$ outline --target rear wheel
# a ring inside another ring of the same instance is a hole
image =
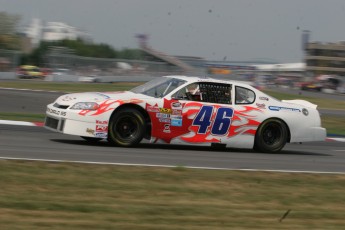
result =
[[[263,152],[273,153],[278,152],[284,147],[287,141],[288,133],[288,131],[286,125],[281,120],[277,119],[270,119],[263,122],[258,129],[256,133],[255,140],[254,149]]]
[[[131,147],[137,145],[143,139],[145,132],[145,120],[142,114],[138,110],[131,108],[124,109],[115,112],[114,116],[111,118],[109,126],[108,141],[116,145],[126,147]]]

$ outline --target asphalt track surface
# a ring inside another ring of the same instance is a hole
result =
[[[46,105],[51,103],[56,100],[59,95],[65,94],[60,92],[49,92],[37,91],[4,89],[0,89],[0,112],[13,113],[45,113]]]
[[[124,148],[111,146],[108,142],[102,141],[96,144],[91,144],[75,136],[65,135],[49,131],[42,127],[31,126],[0,125],[0,159],[8,158],[13,159],[38,159],[54,161],[63,161],[124,164],[135,165],[167,166],[172,167],[178,166],[203,168],[261,170],[304,172],[345,173],[345,142],[317,142],[301,144],[287,144],[285,148],[278,154],[257,153],[251,150],[237,149],[216,149],[209,147],[184,146],[176,145],[160,145],[144,143],[135,148]]]
[[[155,165],[176,167],[174,166],[231,169],[266,170],[288,171],[345,173],[345,142],[317,142],[298,144],[287,144],[280,154],[257,153],[251,150],[237,149],[216,149],[192,146],[178,146],[164,145],[142,144],[135,148],[123,148],[111,146],[105,141],[95,144],[90,144],[78,137],[55,133],[40,127],[33,127],[10,125],[0,125],[0,158],[21,159],[38,159],[58,161],[96,162],[101,163]],[[0,112],[11,112],[44,113],[46,105],[54,101],[62,93],[13,90],[0,89]]]

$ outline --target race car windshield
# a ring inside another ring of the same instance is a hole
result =
[[[187,82],[186,81],[180,79],[163,77],[159,77],[144,84],[134,88],[130,90],[130,91],[134,93],[138,93],[146,95],[157,98],[160,98],[165,96],[171,92],[178,87]]]

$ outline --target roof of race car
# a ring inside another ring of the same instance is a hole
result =
[[[253,88],[249,82],[242,81],[228,80],[223,80],[211,78],[206,76],[204,77],[191,76],[179,75],[167,75],[169,76],[164,76],[162,77],[174,78],[184,80],[190,83],[195,82],[213,82],[227,84],[235,84],[239,85]]]

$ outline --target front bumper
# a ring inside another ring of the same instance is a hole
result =
[[[101,121],[93,118],[77,115],[77,111],[72,112],[67,110],[59,109],[55,108],[52,104],[47,106],[47,110],[46,115],[44,127],[52,131],[53,131],[65,134],[80,136],[102,138],[107,138],[108,130],[108,121]]]
[[[93,123],[82,121],[54,117],[47,115],[45,121],[45,128],[46,128],[52,131],[59,132],[65,134],[73,135],[90,137],[105,138],[107,137],[107,127],[104,127],[101,131],[99,126],[94,123]]]

